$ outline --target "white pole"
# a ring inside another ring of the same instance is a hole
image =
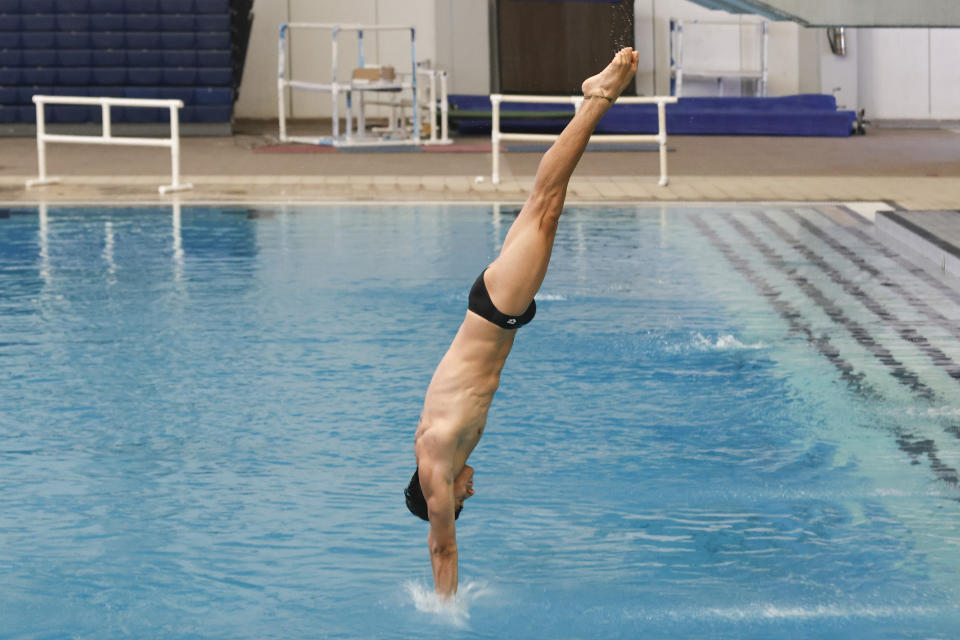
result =
[[[430,74],[429,96],[430,106],[429,112],[430,116],[430,142],[437,142],[437,91],[436,72],[431,69]]]
[[[45,104],[39,100],[36,105],[36,115],[37,137],[38,151],[39,173],[39,182],[45,182],[47,178],[46,150],[45,131]]]
[[[447,74],[445,71],[441,71],[441,102],[440,106],[441,110],[441,136],[443,141],[445,142],[449,140],[448,123],[448,110],[449,112],[448,97]]]
[[[286,34],[288,25],[285,23],[280,26],[280,32],[278,48],[278,107],[279,137],[281,142],[287,141],[285,105],[286,83],[285,79],[286,63]]]
[[[764,20],[762,23],[762,66],[761,89],[760,93],[761,97],[767,97],[768,67],[768,23]]]
[[[499,167],[499,151],[500,129],[500,95],[491,95],[492,116],[491,133],[492,171],[492,180],[493,184],[500,184]]]
[[[335,140],[339,135],[338,85],[337,83],[338,55],[338,40],[339,28],[334,28],[331,33],[332,41],[332,61],[331,65],[332,69],[331,95],[332,105],[332,136]]]
[[[657,102],[658,116],[658,127],[660,166],[660,175],[659,186],[666,186],[668,183],[667,168],[667,134],[665,120],[665,104],[662,100]]]
[[[111,108],[109,104],[105,103],[101,105],[102,111],[102,137],[106,140],[110,140],[112,137],[112,131]]]
[[[418,104],[418,84],[416,58],[415,45],[416,41],[415,34],[415,28],[411,26],[410,31],[411,63],[412,102],[413,116],[413,139],[415,143],[419,143],[421,134],[420,115]]]
[[[180,185],[180,146],[179,119],[178,108],[170,106],[171,138],[172,179],[172,185],[175,189],[179,189]]]
[[[676,65],[675,88],[674,94],[678,97],[682,96],[683,70],[683,21],[677,21],[676,44]]]

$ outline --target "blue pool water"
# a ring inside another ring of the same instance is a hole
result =
[[[960,624],[960,406],[958,390],[960,295],[887,249],[836,209],[570,207],[563,219],[535,322],[520,332],[475,455],[477,493],[459,519],[461,596],[456,606],[438,610],[432,598],[425,525],[406,511],[401,492],[413,470],[413,436],[426,385],[464,314],[467,290],[480,269],[494,257],[513,217],[509,209],[461,206],[0,209],[0,638],[763,638],[956,638]]]

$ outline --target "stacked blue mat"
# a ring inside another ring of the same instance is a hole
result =
[[[759,98],[753,97],[698,97],[682,98],[666,107],[666,124],[669,135],[746,135],[847,137],[854,131],[858,115],[853,111],[838,110],[834,95],[807,94],[780,97]],[[501,105],[501,130],[509,132],[532,132],[551,133],[560,131],[570,118],[559,116],[558,111],[573,111],[560,105],[510,103],[508,96]],[[615,104],[596,128],[599,134],[654,134],[659,130],[656,105],[627,105]],[[488,96],[464,95],[450,95],[450,119],[456,123],[461,134],[489,134],[491,126],[490,116],[491,104]]]
[[[103,97],[182,99],[186,107],[179,112],[182,123],[230,123],[235,89],[231,39],[230,0],[0,0],[0,124],[34,123],[36,111],[31,99],[34,94]],[[100,122],[100,107],[46,106],[46,120],[53,123]],[[165,109],[112,108],[111,115],[113,122],[141,123],[166,122],[170,119]]]

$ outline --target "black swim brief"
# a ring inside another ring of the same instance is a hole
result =
[[[516,329],[528,323],[534,318],[536,311],[536,304],[534,300],[521,316],[512,316],[504,314],[495,307],[490,298],[484,280],[485,269],[476,280],[471,289],[468,300],[468,309],[494,324],[505,329]]]

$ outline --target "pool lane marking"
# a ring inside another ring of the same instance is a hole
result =
[[[791,331],[804,336],[809,344],[816,348],[821,354],[829,360],[840,373],[840,377],[854,390],[875,399],[882,397],[869,383],[865,382],[865,373],[855,373],[855,367],[840,355],[839,349],[832,344],[828,336],[824,335],[818,337],[814,333],[810,324],[801,321],[802,313],[790,303],[782,298],[782,292],[778,290],[750,267],[748,261],[743,258],[708,225],[698,216],[691,216],[692,221],[698,229],[732,265],[745,278],[757,289],[758,293],[768,301],[788,324]]]
[[[960,340],[960,325],[941,314],[890,277],[868,262],[849,247],[839,242],[803,217],[795,210],[786,210],[788,215],[801,226],[854,264],[861,270],[878,279],[884,286],[897,293],[915,308],[956,338]]]
[[[840,225],[847,233],[857,238],[886,257],[895,261],[913,275],[935,289],[960,306],[960,293],[934,276],[925,269],[909,260],[880,241],[866,233],[863,229],[864,224],[859,222],[857,226],[846,226]],[[846,206],[841,208],[847,210]]]
[[[929,357],[933,363],[942,369],[960,385],[960,366],[939,348],[930,343],[927,338],[887,309],[880,303],[843,275],[804,243],[795,238],[766,213],[754,213],[755,217],[772,230],[785,242],[824,272],[836,284],[842,287],[844,291],[858,300],[869,310],[891,328],[905,341],[912,344]]]
[[[929,400],[935,399],[935,392],[925,384],[887,349],[879,344],[862,325],[847,316],[839,306],[824,295],[822,291],[797,272],[795,268],[787,266],[784,259],[741,222],[727,214],[722,214],[723,218],[743,237],[761,253],[770,264],[782,272],[822,309],[833,322],[845,328],[857,342],[888,368],[895,379],[919,396]]]
[[[854,373],[854,366],[839,354],[839,350],[831,343],[828,336],[815,336],[810,325],[800,321],[802,314],[788,302],[781,298],[781,293],[751,268],[747,260],[743,258],[708,225],[698,216],[691,216],[691,220],[698,229],[742,276],[747,279],[787,322],[791,330],[805,336],[809,344],[817,349],[840,372],[840,376],[855,393],[869,399],[882,399],[882,395],[870,384],[864,380],[865,373]],[[889,430],[896,439],[897,446],[910,456],[914,464],[919,464],[918,457],[927,455],[931,469],[936,477],[954,486],[960,485],[960,472],[946,464],[939,458],[936,442],[928,438],[919,438],[901,429],[899,425],[894,424]]]

